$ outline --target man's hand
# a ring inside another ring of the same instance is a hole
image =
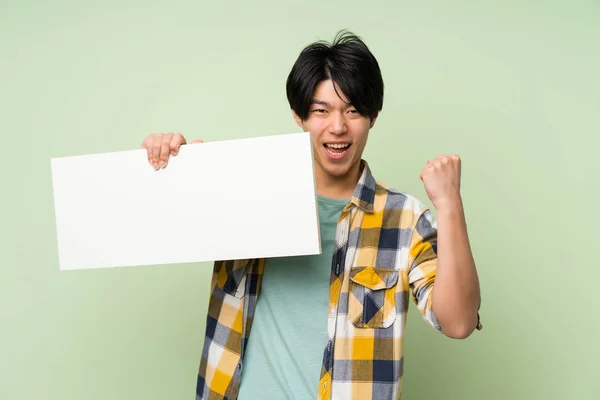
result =
[[[152,165],[154,169],[164,168],[168,165],[169,156],[175,156],[178,154],[180,146],[186,144],[186,139],[179,133],[174,134],[172,133],[156,133],[154,134],[150,134],[142,143],[141,148],[145,148],[147,150],[148,158],[148,162]],[[196,140],[191,143],[202,143],[202,140]]]
[[[429,160],[427,166],[424,167],[419,177],[423,182],[427,194],[436,209],[460,201],[461,161],[459,155],[440,155],[433,160]]]

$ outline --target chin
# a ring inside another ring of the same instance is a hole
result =
[[[329,175],[333,177],[339,178],[343,177],[348,174],[351,168],[351,165],[343,164],[345,165],[333,165],[330,163],[326,163],[328,164],[323,165],[325,172]]]

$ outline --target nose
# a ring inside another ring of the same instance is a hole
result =
[[[347,132],[347,127],[345,117],[342,113],[332,113],[330,121],[329,129],[330,133],[337,135],[341,135]]]

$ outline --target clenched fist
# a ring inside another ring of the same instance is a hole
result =
[[[450,202],[460,200],[461,168],[461,158],[457,155],[441,155],[432,160],[429,160],[427,164],[421,172],[420,176],[427,194],[436,209]]]

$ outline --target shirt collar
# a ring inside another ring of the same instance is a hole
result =
[[[365,212],[372,213],[374,209],[374,202],[376,187],[376,182],[371,172],[367,162],[365,160],[361,160],[361,175],[354,190],[350,203],[356,206]]]

